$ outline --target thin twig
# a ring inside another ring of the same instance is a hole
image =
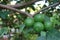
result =
[[[26,15],[30,17],[32,17],[32,15],[30,14],[19,10],[6,5],[0,4],[0,7],[3,8],[15,11],[16,12],[18,12],[22,14]],[[51,7],[54,7],[60,4],[59,2],[58,2],[54,4],[44,8],[35,13],[33,16],[38,13],[41,12],[45,11],[46,10]]]
[[[26,15],[32,18],[32,15],[30,14],[19,10],[6,5],[0,4],[0,7],[3,8],[8,9],[13,11],[18,12],[24,15]]]
[[[58,3],[55,3],[51,5],[40,10],[33,15],[33,16],[38,13],[42,12],[46,12],[44,11],[50,8],[53,7],[54,7],[60,4],[60,2],[56,2]]]
[[[36,2],[37,1],[39,0],[33,0],[26,3],[26,2],[20,4],[12,5],[4,5],[0,4],[0,7],[3,8],[11,10],[18,12],[22,14],[24,14],[30,17],[32,17],[32,15],[25,12],[23,12],[19,10],[15,9],[15,8],[19,8],[27,6],[32,4]],[[14,8],[12,8],[13,6]]]

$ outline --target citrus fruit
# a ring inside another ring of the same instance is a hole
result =
[[[48,30],[52,30],[53,29],[53,25],[52,22],[48,21],[50,22],[46,22],[44,23],[45,25],[45,29]]]
[[[30,18],[25,19],[25,22],[24,22],[26,26],[30,27],[31,26],[34,24],[34,19]]]
[[[34,20],[38,22],[43,22],[44,20],[44,14],[38,14],[34,16]]]
[[[44,30],[44,25],[42,23],[38,22],[37,21],[34,25],[34,27],[33,27],[36,32],[40,32],[40,31]]]

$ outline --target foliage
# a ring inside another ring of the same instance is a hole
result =
[[[57,8],[57,5],[53,5],[55,6],[52,5],[54,4],[59,2],[59,0],[44,0],[46,1],[42,0],[44,1],[40,0],[3,0],[4,1],[0,0],[0,38],[5,37],[3,36],[8,35],[7,38],[8,36],[9,40],[60,40],[60,11],[59,7],[60,9],[59,4],[58,6],[59,8]],[[11,4],[12,1],[16,4]],[[46,4],[50,4],[48,6]],[[51,7],[49,6],[51,5],[53,6]],[[40,3],[41,1],[42,3]],[[44,4],[42,4],[43,2]]]

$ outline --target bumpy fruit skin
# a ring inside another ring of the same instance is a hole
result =
[[[36,22],[33,27],[36,32],[42,32],[40,31],[44,30],[44,25],[42,23],[38,22]]]
[[[31,27],[34,23],[34,19],[30,18],[27,18],[27,20],[26,18],[24,22],[27,27]]]
[[[38,14],[34,16],[34,20],[37,22],[43,22],[44,20],[44,14]]]
[[[44,25],[45,23],[45,28],[48,32],[49,31],[53,29],[53,25],[52,22],[48,21],[50,22],[45,22]]]

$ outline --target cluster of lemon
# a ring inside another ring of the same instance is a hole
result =
[[[36,32],[41,32],[41,31],[47,30],[47,31],[52,30],[54,27],[53,23],[50,20],[48,21],[46,20],[46,18],[45,18],[45,14],[37,14],[34,16],[34,18],[27,18],[25,19],[24,23],[26,25],[26,27],[32,27]],[[46,20],[46,21],[45,21]]]

